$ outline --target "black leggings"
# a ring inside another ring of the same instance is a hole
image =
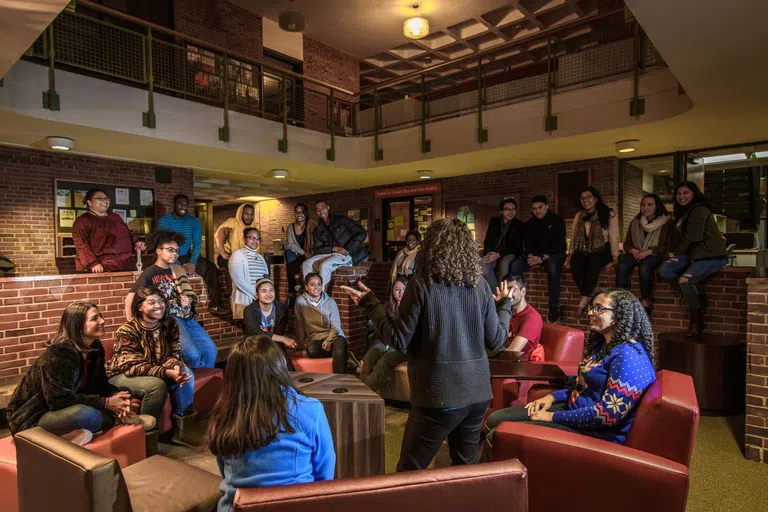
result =
[[[348,343],[347,339],[343,337],[339,337],[331,344],[331,351],[327,351],[322,348],[322,340],[310,341],[307,345],[306,350],[308,358],[322,358],[333,357],[332,365],[334,373],[341,374],[347,373]]]
[[[611,260],[611,255],[610,250],[606,248],[602,251],[593,253],[579,252],[574,252],[571,257],[570,262],[570,269],[575,282],[580,292],[581,296],[588,297],[592,295],[598,283],[601,271]]]

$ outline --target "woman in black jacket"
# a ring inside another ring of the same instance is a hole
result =
[[[73,302],[64,311],[55,338],[44,352],[37,358],[16,389],[9,402],[6,413],[9,428],[12,434],[37,426],[68,439],[79,445],[88,444],[95,432],[109,429],[119,420],[127,417],[131,412],[130,392],[122,390],[108,383],[105,371],[105,355],[103,347],[98,338],[104,334],[104,320],[96,304],[88,302]],[[147,417],[141,416],[145,423],[153,421]]]
[[[473,463],[476,459],[482,422],[491,396],[490,373],[486,349],[498,350],[506,340],[511,314],[511,299],[505,282],[497,289],[495,297],[481,278],[482,272],[481,258],[466,224],[455,219],[438,219],[428,228],[424,242],[425,263],[422,271],[411,279],[399,308],[399,319],[394,323],[372,291],[359,281],[357,289],[342,285],[354,302],[364,307],[384,342],[407,355],[412,405],[405,431],[397,471],[426,469],[443,442],[447,437],[452,464],[457,465]]]
[[[287,366],[289,371],[295,371],[287,349],[295,349],[297,345],[295,340],[286,336],[288,322],[287,307],[282,303],[275,300],[274,284],[270,279],[265,277],[256,282],[256,288],[257,301],[255,301],[244,309],[244,336],[261,335],[267,336],[281,348],[285,356]]]

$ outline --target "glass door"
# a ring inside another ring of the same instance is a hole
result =
[[[214,248],[213,247],[213,205],[212,201],[200,200],[196,200],[194,204],[194,214],[200,221],[202,229],[202,239],[201,256],[213,261]]]
[[[406,245],[406,234],[410,229],[413,198],[400,199],[387,201],[384,202],[384,208],[386,223],[386,229],[384,232],[384,257],[386,261],[392,261],[396,255]]]

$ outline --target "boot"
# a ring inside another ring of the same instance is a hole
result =
[[[181,416],[173,414],[172,419],[173,428],[172,435],[172,442],[189,447],[196,448],[202,443],[202,437],[195,427],[196,413],[188,413]]]
[[[550,323],[558,323],[560,319],[560,307],[550,306],[548,313],[547,320]]]
[[[703,316],[701,310],[689,310],[689,324],[688,337],[698,337],[703,330]]]
[[[146,457],[148,458],[153,456],[159,454],[158,442],[160,434],[159,429],[155,429],[145,433],[146,453]]]

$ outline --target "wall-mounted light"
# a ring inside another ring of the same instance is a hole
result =
[[[636,151],[639,140],[635,139],[631,139],[629,140],[624,140],[616,142],[615,147],[616,145],[616,151],[620,153],[628,153]]]
[[[73,139],[64,137],[51,136],[47,138],[47,143],[50,148],[54,150],[68,151],[74,148],[75,142]]]
[[[422,17],[418,16],[418,3],[413,6],[415,16],[404,21],[403,26],[403,35],[408,38],[413,39],[421,39],[429,34],[429,21]]]
[[[275,169],[271,171],[271,173],[272,177],[276,179],[286,179],[289,173],[287,170],[283,169]]]
[[[428,170],[418,170],[417,173],[420,179],[431,179],[433,172],[434,171]]]

